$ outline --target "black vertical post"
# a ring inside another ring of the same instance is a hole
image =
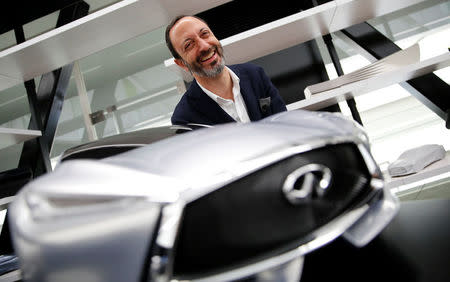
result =
[[[328,35],[323,36],[324,41],[326,45],[332,61],[338,75],[339,76],[345,75],[342,68],[334,45],[332,41],[332,38],[330,34],[326,34]],[[346,100],[347,104],[350,109],[353,119],[359,123],[359,124],[363,125],[360,115],[357,109],[355,99],[351,98]]]
[[[30,112],[31,114],[29,129],[38,130],[42,132],[44,128],[42,121],[41,113],[38,108],[37,94],[34,79],[29,80],[24,82],[24,84],[26,89]],[[27,167],[32,166],[38,166],[35,160],[40,159],[41,165],[42,163],[40,174],[47,172],[51,170],[51,166],[49,158],[49,150],[46,144],[45,138],[46,137],[42,136],[37,138],[37,140],[32,140],[34,151],[37,155],[34,159],[32,164],[28,163]],[[17,43],[19,44],[25,41],[25,38],[22,26],[14,28]],[[24,148],[26,147],[25,143],[23,151],[29,152],[28,151],[29,148]]]
[[[338,75],[339,76],[345,75],[344,74],[335,47],[332,41],[332,38],[330,34],[328,34],[322,37],[325,43],[333,64],[335,68]],[[351,98],[346,100],[347,104],[350,109],[353,119],[363,126],[362,121],[356,106],[356,102],[355,102],[354,98]],[[314,6],[318,6],[319,4],[317,0],[312,0],[313,7]]]
[[[34,79],[24,82],[27,93],[31,117],[29,128],[42,131],[42,136],[36,139],[25,142],[23,148],[19,163],[20,180],[13,183],[14,189],[18,190],[32,178],[51,171],[51,165],[49,157],[49,152],[56,132],[56,128],[62,108],[62,106],[72,70],[73,64],[69,64],[57,70],[42,75],[37,92]],[[78,2],[75,4],[61,9],[56,27],[58,27],[88,14],[89,6],[86,2]],[[14,254],[9,227],[8,217],[6,217],[0,234],[0,254]],[[19,44],[25,41],[23,29],[21,25],[16,25],[14,29],[17,43]]]
[[[73,65],[72,63],[61,68],[42,75],[40,81],[38,90],[36,91],[34,80],[27,81],[25,84],[29,101],[32,118],[30,124],[30,128],[37,129],[42,132],[42,136],[36,140],[25,141],[19,163],[19,168],[29,168],[33,171],[34,178],[52,170],[49,155],[56,131],[59,118],[61,113],[65,95],[69,82],[72,71]],[[89,6],[86,2],[78,2],[60,10],[56,28],[82,17],[88,14]],[[16,32],[17,40],[25,40],[21,26]]]

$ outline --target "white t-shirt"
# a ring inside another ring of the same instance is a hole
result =
[[[233,85],[232,89],[234,100],[225,99],[219,96],[208,90],[201,85],[197,82],[201,89],[210,97],[229,115],[235,120],[243,123],[250,122],[250,118],[249,118],[244,100],[240,91],[240,87],[239,82],[240,80],[236,74],[232,70],[227,67],[232,79]]]

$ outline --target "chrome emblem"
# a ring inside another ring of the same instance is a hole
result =
[[[330,186],[332,178],[332,171],[327,167],[320,164],[308,164],[295,170],[289,174],[284,182],[282,189],[283,192],[288,201],[293,204],[300,204],[305,202],[315,196],[319,197],[323,197]]]

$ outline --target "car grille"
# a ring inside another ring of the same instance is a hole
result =
[[[175,252],[174,275],[202,274],[236,264],[289,246],[297,246],[310,240],[311,232],[324,225],[343,212],[363,203],[372,196],[373,191],[370,187],[370,175],[359,151],[354,143],[345,143],[321,148],[295,155],[265,167],[225,186],[190,203],[186,206]],[[328,167],[332,173],[332,182],[323,196],[314,196],[299,204],[289,202],[282,190],[283,183],[288,175],[298,168],[310,164],[318,164]]]

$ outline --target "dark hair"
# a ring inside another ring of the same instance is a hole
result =
[[[181,59],[181,57],[175,49],[171,41],[170,36],[170,31],[177,22],[181,19],[185,17],[192,17],[197,19],[203,22],[207,25],[206,21],[196,16],[190,15],[179,15],[172,20],[166,28],[165,35],[166,44],[173,57],[176,59]]]

